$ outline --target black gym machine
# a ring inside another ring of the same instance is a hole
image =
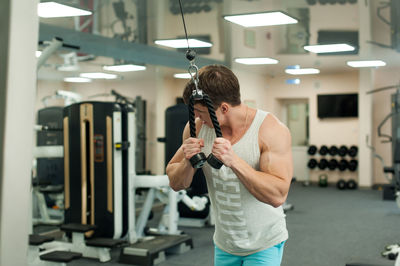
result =
[[[400,133],[400,83],[399,85],[380,88],[367,92],[367,94],[371,94],[391,89],[396,89],[395,93],[391,95],[391,111],[382,121],[377,127],[378,137],[381,138],[386,138],[381,143],[391,143],[392,149],[392,166],[385,166],[383,158],[375,152],[375,148],[368,144],[368,137],[367,140],[367,146],[373,151],[373,156],[379,159],[383,165],[383,170],[384,174],[392,174],[392,178],[387,190],[384,190],[384,199],[395,199],[399,208],[400,208]],[[395,266],[400,266],[400,247],[397,243],[393,245],[387,245],[381,255],[395,261]],[[391,119],[391,136],[382,132],[382,128],[389,119]],[[367,266],[371,264],[357,263],[350,264],[346,264],[346,266]]]
[[[370,91],[366,94],[370,94],[390,89],[396,88],[396,93],[391,95],[391,111],[382,121],[377,127],[378,137],[383,138],[382,143],[391,143],[392,153],[392,159],[391,166],[383,166],[383,172],[386,174],[392,174],[393,178],[390,180],[390,184],[387,188],[389,191],[383,193],[392,194],[391,197],[393,199],[397,198],[397,202],[400,208],[400,196],[399,198],[400,190],[400,126],[400,84],[396,86],[391,86],[385,87]],[[386,134],[382,132],[382,128],[389,119],[391,119],[391,135]],[[375,149],[371,147],[373,151],[375,157],[380,158],[380,156],[375,153]],[[383,163],[383,160],[380,161]]]

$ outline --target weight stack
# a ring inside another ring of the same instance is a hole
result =
[[[115,238],[120,238],[123,233],[123,203],[122,187],[123,183],[122,164],[122,121],[121,108],[118,104],[107,102],[82,102],[65,107],[63,117],[64,141],[65,219],[65,223],[75,223],[88,224],[98,226],[93,236]]]
[[[167,165],[181,145],[182,143],[182,135],[186,124],[187,124],[189,116],[188,108],[185,104],[181,103],[167,108],[165,114],[165,140],[166,138],[165,145],[165,165]]]
[[[185,126],[188,122],[189,118],[188,106],[183,103],[179,103],[175,105],[167,108],[165,114],[165,122],[166,126],[165,131],[165,165],[167,165],[181,145],[182,143],[182,137]],[[195,174],[191,185],[189,190],[192,195],[190,196],[201,195],[208,193],[207,186],[204,174],[202,169],[198,169]],[[180,206],[181,204],[177,205]]]
[[[51,130],[37,131],[37,146],[46,146],[63,145],[63,107],[48,107],[39,110],[37,120],[39,125],[46,126]],[[64,185],[64,160],[61,156],[61,158],[37,158],[37,173],[39,184],[43,182],[52,185]]]

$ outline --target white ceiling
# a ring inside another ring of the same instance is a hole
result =
[[[252,1],[240,0],[225,0],[223,4],[212,3],[213,11],[206,13],[185,14],[185,18],[188,28],[189,34],[210,34],[216,46],[208,57],[220,60],[229,48],[230,58],[243,57],[268,56],[279,60],[279,65],[255,66],[248,66],[232,63],[234,68],[272,76],[284,75],[284,69],[289,65],[299,64],[303,67],[315,67],[320,69],[322,74],[356,70],[346,65],[346,61],[361,59],[381,59],[387,62],[387,68],[400,68],[400,54],[393,50],[380,47],[361,41],[360,45],[366,56],[357,55],[325,56],[310,53],[302,54],[287,54],[281,52],[285,44],[287,30],[286,26],[263,27],[249,29],[255,33],[256,41],[256,47],[252,48],[245,47],[242,43],[245,29],[237,25],[225,25],[230,23],[223,21],[221,14],[229,14],[261,11],[278,10],[288,10],[288,8],[309,8],[309,44],[316,44],[317,30],[365,30],[366,25],[360,24],[359,5],[369,4],[371,11],[371,40],[387,44],[390,44],[390,28],[377,18],[376,9],[382,1],[374,0],[358,0],[358,4],[313,5],[309,6],[305,0],[256,0]],[[147,7],[152,10],[148,11],[147,32],[150,45],[154,45],[151,41],[158,37],[167,37],[172,38],[178,35],[183,35],[183,29],[180,16],[172,15],[169,9],[169,0],[148,0]],[[74,75],[79,72],[67,73],[55,70],[56,66],[64,63],[59,55],[55,55],[47,62],[47,66],[42,67],[38,73],[38,79],[47,79],[60,80],[64,77]],[[110,26],[116,18],[111,4],[118,0],[103,1],[99,15],[101,34],[111,36]],[[79,63],[80,71],[101,71],[101,66],[105,64],[112,64],[114,59],[98,57],[94,60]],[[41,19],[42,22],[70,28],[74,28],[74,18],[62,18],[60,19]],[[145,77],[145,74],[125,73],[120,76],[126,79]],[[124,1],[127,12],[135,13],[134,1]],[[183,70],[163,68],[165,73],[185,72]],[[137,22],[133,19],[129,21],[131,28],[137,27]],[[384,10],[383,15],[390,18],[388,10]],[[163,10],[157,13],[153,9]],[[229,34],[232,40],[230,44]],[[114,27],[114,31],[119,29]]]

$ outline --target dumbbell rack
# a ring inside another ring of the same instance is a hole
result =
[[[328,148],[325,144],[319,147],[311,145],[308,150],[308,165],[310,180],[313,183],[319,183],[319,178],[321,175],[325,175],[329,176],[327,182],[331,184],[336,184],[338,180],[342,179],[346,181],[351,180],[355,180],[356,183],[358,179],[357,167],[358,169],[358,163],[357,156],[358,150],[357,146],[352,146],[348,148],[344,145],[339,146],[333,145]]]

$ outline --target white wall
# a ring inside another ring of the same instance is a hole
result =
[[[245,71],[234,68],[232,70],[238,78],[241,90],[241,97],[242,101],[249,101],[254,102],[257,108],[264,109],[267,107],[264,101],[260,101],[260,95],[263,95],[267,89],[267,81],[266,77],[260,74],[249,71]]]
[[[319,119],[317,116],[317,94],[324,94],[347,93],[358,93],[358,73],[353,71],[349,73],[326,75],[312,75],[301,77],[301,85],[291,85],[285,84],[285,76],[272,78],[268,78],[268,86],[264,93],[259,95],[260,101],[266,102],[267,110],[277,115],[279,119],[285,120],[283,108],[286,107],[282,104],[285,100],[294,99],[308,99],[309,103],[309,143],[319,147],[322,145],[334,145],[338,146],[343,145],[349,146],[354,145],[358,145],[358,118]],[[320,174],[324,173],[328,173],[329,177],[329,182],[336,182],[338,178],[352,178],[357,179],[357,173],[351,173],[347,171],[343,174],[338,171],[324,171],[314,170],[310,172],[310,181],[317,181]]]

